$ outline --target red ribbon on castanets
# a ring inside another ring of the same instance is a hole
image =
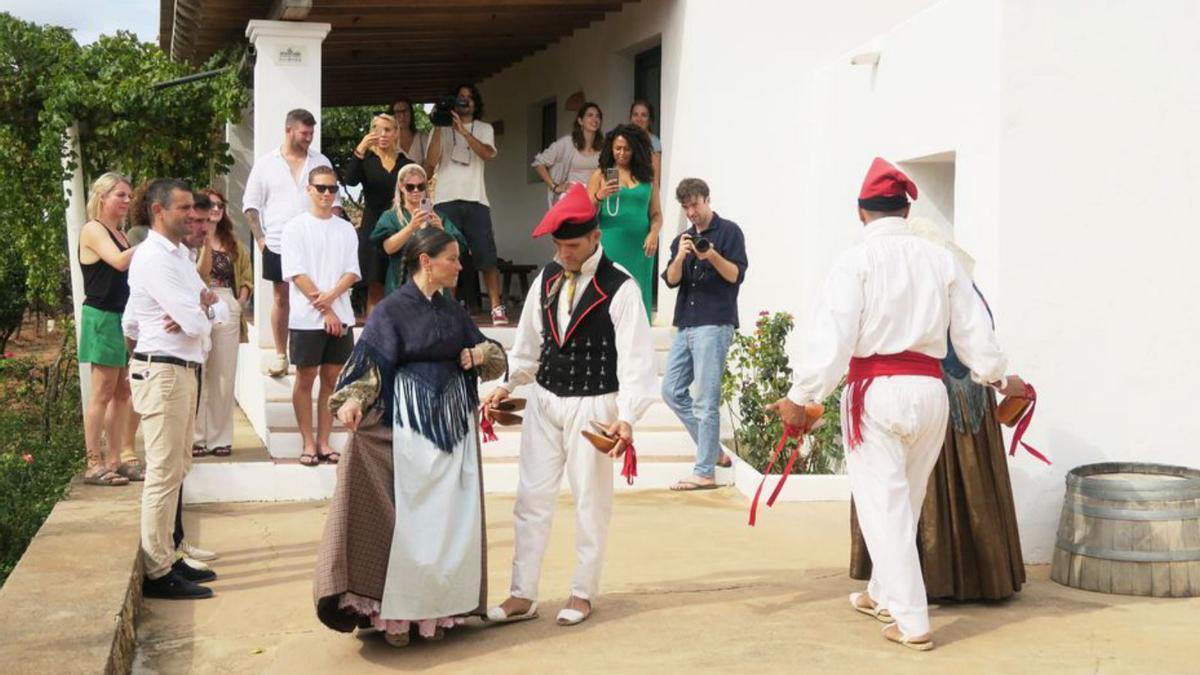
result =
[[[1018,443],[1030,454],[1050,466],[1052,462],[1042,453],[1023,441],[1023,437],[1031,423],[1036,406],[1037,398],[1036,392],[1033,386],[1027,383],[1026,387],[1028,394],[1025,398],[1029,398],[1030,404],[1015,426],[1010,448],[1010,456],[1016,455]]]
[[[634,479],[637,475],[637,458],[635,448],[631,442],[626,448],[624,452],[624,460],[622,469],[620,475],[626,479],[628,485],[633,485]]]
[[[790,438],[797,438],[801,441],[793,449],[782,474],[767,502],[768,507],[772,506],[781,491],[786,480],[799,456],[799,449],[803,442],[803,434],[795,427],[785,425],[780,439],[773,451],[769,463],[752,500],[749,517],[749,526],[755,526],[757,509],[763,487],[767,477],[771,472],[778,457]]]
[[[483,443],[499,440],[498,439],[495,433],[493,423],[488,417],[485,410],[482,406],[480,409],[480,428]]]

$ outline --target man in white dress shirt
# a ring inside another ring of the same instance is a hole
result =
[[[896,167],[876,157],[859,195],[859,216],[865,227],[864,241],[842,254],[833,264],[802,341],[803,346],[789,395],[771,406],[787,424],[806,431],[804,404],[823,401],[850,369],[841,405],[847,469],[863,535],[875,567],[866,592],[850,595],[855,610],[891,622],[884,630],[884,638],[921,651],[932,648],[926,596],[916,545],[916,527],[928,480],[944,441],[948,416],[948,401],[939,363],[947,354],[947,335],[976,380],[991,385],[1005,394],[1024,394],[1025,384],[1017,375],[1006,375],[1007,362],[996,341],[986,309],[973,289],[971,279],[949,251],[912,234],[907,225],[908,197],[917,198],[916,185]]]
[[[282,278],[289,282],[291,310],[288,321],[291,363],[297,367],[293,390],[293,404],[303,443],[301,464],[314,467],[320,460],[335,464],[341,456],[329,446],[333,417],[327,405],[340,371],[353,349],[352,327],[355,321],[348,291],[361,277],[358,255],[358,239],[352,225],[332,212],[339,184],[335,172],[329,166],[317,166],[308,175],[309,210],[295,217],[285,226],[281,264]],[[312,389],[319,375],[320,382],[317,405],[317,429],[314,437]]]
[[[487,611],[490,621],[503,622],[534,618],[537,614],[538,585],[557,495],[565,468],[576,506],[576,567],[567,604],[557,615],[558,625],[574,625],[588,618],[597,592],[613,499],[613,458],[620,457],[632,443],[632,426],[657,396],[651,334],[639,288],[629,274],[606,257],[600,244],[594,208],[584,186],[577,183],[547,214],[533,235],[553,234],[558,256],[540,272],[524,305],[510,359],[511,376],[484,401],[485,409],[508,397],[516,386],[532,384],[521,439],[517,496],[514,508],[514,553],[510,598]],[[580,434],[595,422],[606,424],[608,436],[619,439],[609,454],[601,453]]]
[[[294,109],[287,114],[285,122],[285,140],[282,146],[261,157],[257,158],[248,177],[243,197],[243,208],[252,234],[261,254],[263,279],[273,282],[274,301],[271,318],[271,328],[276,350],[276,358],[269,368],[271,376],[282,377],[288,371],[287,350],[289,306],[289,288],[281,270],[281,258],[284,226],[296,216],[307,211],[310,203],[307,191],[308,177],[311,170],[318,166],[332,166],[327,157],[311,148],[316,122],[314,116],[305,109]],[[335,195],[332,209],[340,215],[340,199]]]
[[[146,469],[141,508],[141,542],[145,571],[143,593],[147,598],[190,599],[211,597],[211,590],[193,582],[215,579],[215,573],[192,569],[178,559],[173,536],[182,481],[191,465],[191,449],[201,364],[205,361],[212,324],[227,322],[230,309],[205,287],[181,241],[190,234],[193,196],[187,184],[174,179],[156,179],[146,191],[153,227],[129,267],[130,296],[122,321],[125,335],[138,342],[129,367],[134,409],[140,415],[145,447]]]

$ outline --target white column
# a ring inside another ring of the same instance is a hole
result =
[[[312,147],[315,151],[320,149],[321,79],[321,44],[331,28],[331,24],[279,21],[251,20],[245,32],[256,51],[254,75],[253,108],[254,157],[260,157],[283,143],[286,113],[300,107],[309,110],[318,120]],[[266,348],[274,346],[270,324],[272,297],[271,283],[261,280],[261,258],[255,246],[256,268],[255,323],[259,346]]]
[[[67,234],[75,332],[78,344],[80,336],[81,314],[84,297],[84,287],[78,252],[81,230],[86,221],[86,197],[82,171],[82,163],[77,125],[73,123],[66,131],[66,147],[68,154],[63,160],[64,169],[70,163],[75,163],[75,168],[63,182],[63,188],[67,203],[65,214],[65,222]],[[79,363],[79,375],[82,403],[85,408],[90,395],[90,364]]]

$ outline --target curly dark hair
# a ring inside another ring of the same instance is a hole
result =
[[[466,88],[470,90],[472,98],[475,104],[475,110],[473,115],[473,119],[482,121],[484,113],[484,102],[481,93],[475,84],[471,83],[463,83],[456,86],[452,93],[452,97],[457,97],[460,90]]]
[[[616,127],[606,135],[604,146],[598,159],[599,167],[602,171],[615,166],[612,148],[617,138],[624,138],[631,148],[632,152],[629,169],[632,176],[641,183],[649,183],[653,181],[654,175],[649,135],[641,128],[631,124],[624,124]]]

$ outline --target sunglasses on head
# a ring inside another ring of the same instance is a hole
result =
[[[320,193],[332,194],[336,192],[338,188],[337,184],[333,185],[310,184],[310,186],[316,190]]]
[[[412,184],[404,183],[404,189],[408,192],[421,192],[425,191],[427,187],[427,183],[423,182],[416,184]]]

